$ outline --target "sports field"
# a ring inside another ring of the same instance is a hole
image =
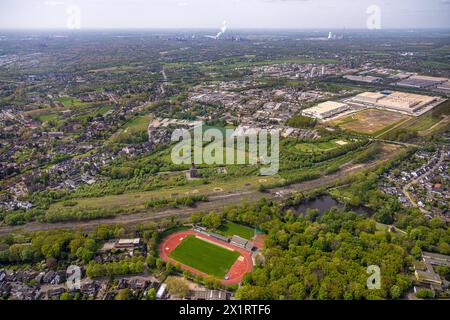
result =
[[[409,119],[410,117],[406,115],[399,113],[382,110],[374,109],[369,109],[353,114],[347,117],[332,121],[330,122],[341,127],[347,130],[354,132],[366,134],[371,134],[380,133],[385,130],[386,130],[400,122]]]
[[[174,260],[198,270],[204,273],[220,278],[224,277],[239,257],[240,253],[236,251],[232,251],[227,249],[200,239],[192,235],[188,235],[169,255],[169,257]]]
[[[248,240],[251,240],[253,237],[255,232],[253,228],[249,228],[249,227],[238,224],[228,221],[218,228],[219,233],[223,234],[227,236],[231,236],[235,235],[239,236]]]

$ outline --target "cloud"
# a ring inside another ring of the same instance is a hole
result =
[[[65,2],[61,1],[46,1],[45,0],[44,5],[49,6],[56,6],[65,5]]]

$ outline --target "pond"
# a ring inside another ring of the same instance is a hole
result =
[[[290,209],[294,212],[298,214],[302,213],[305,214],[307,209],[318,210],[319,214],[322,214],[332,208],[336,208],[343,209],[346,207],[345,205],[340,203],[329,195],[325,195],[316,198],[304,201],[300,204]],[[372,213],[370,209],[360,206],[356,207],[347,205],[347,210],[352,211],[360,215],[369,215]]]

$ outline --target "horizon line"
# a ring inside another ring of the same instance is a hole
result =
[[[241,27],[231,28],[226,32],[231,32],[241,30],[274,30],[297,31],[337,31],[335,30],[344,31],[364,31],[371,32],[394,31],[410,31],[433,30],[441,30],[450,31],[450,26],[446,27],[397,27],[377,29],[358,28],[356,27],[352,28],[342,27],[304,27],[300,28],[290,27],[291,28],[283,27]],[[218,29],[213,27],[129,27],[125,28],[119,27],[106,27],[84,28],[77,29],[42,27],[44,28],[0,28],[0,32],[5,31],[60,31],[72,32],[95,31],[126,31],[159,30],[213,30]]]

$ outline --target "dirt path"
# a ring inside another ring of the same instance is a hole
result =
[[[433,132],[433,130],[439,126],[443,125],[444,124],[450,123],[450,116],[444,116],[441,120],[426,130],[419,132],[419,135],[424,136],[425,136]]]
[[[375,137],[376,139],[380,138],[393,130],[398,128],[399,127],[412,120],[414,120],[414,118],[408,118],[403,121],[401,121],[395,125],[391,128]]]

